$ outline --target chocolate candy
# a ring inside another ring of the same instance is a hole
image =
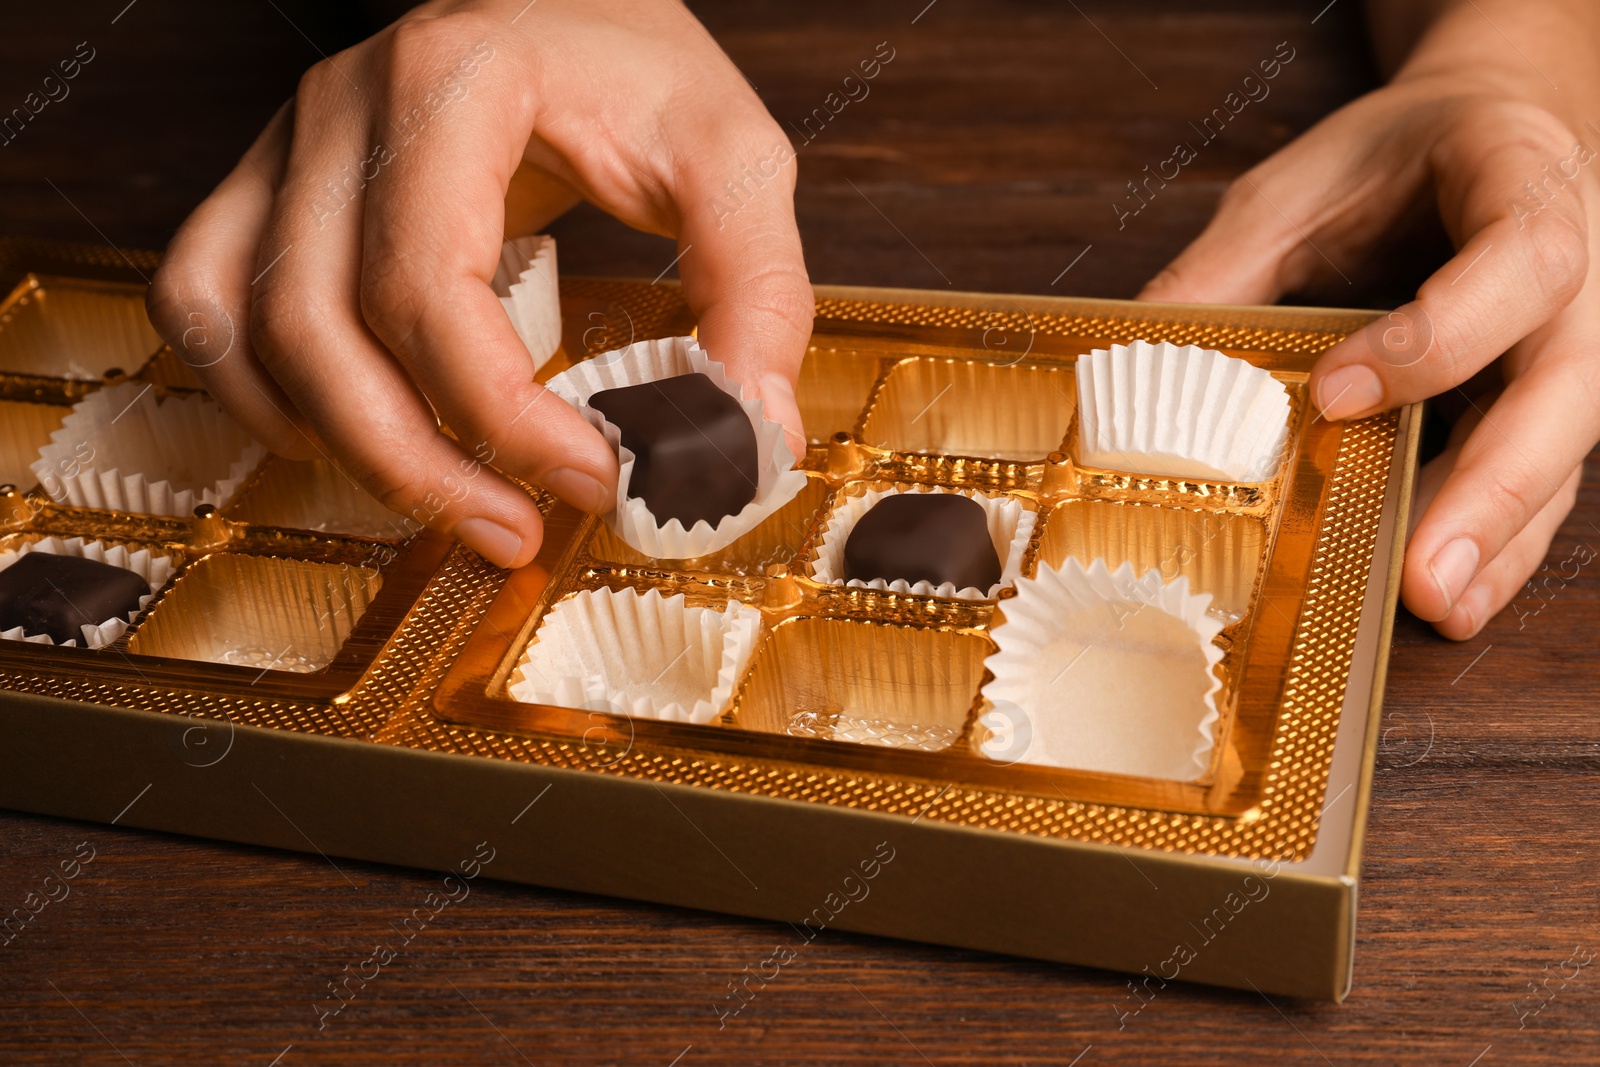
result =
[[[883,498],[862,516],[847,537],[844,554],[846,580],[927,581],[937,585],[952,583],[959,589],[974,588],[986,591],[1000,580],[1001,564],[988,530],[986,509],[970,498],[956,493],[899,493]]]
[[[150,594],[149,585],[135,572],[86,558],[31,551],[0,572],[0,632],[22,627],[25,636],[49,635],[57,645],[72,640],[83,643],[82,625],[96,626],[116,618],[125,618],[138,609],[140,599]]]
[[[738,513],[756,497],[759,471],[758,447],[754,427],[739,402],[699,372],[598,392],[587,403],[620,429],[622,445],[636,456],[627,495],[643,500],[660,525],[677,518],[686,530],[702,519],[715,527],[724,517]]]

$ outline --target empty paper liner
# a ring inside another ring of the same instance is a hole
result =
[[[810,561],[810,577],[819,583],[895,593],[972,600],[993,599],[1001,590],[1014,583],[1022,572],[1029,543],[1038,515],[1019,498],[993,495],[970,489],[946,489],[932,486],[854,483],[839,494],[823,524]],[[953,492],[976,501],[985,511],[989,535],[1002,569],[999,581],[987,589],[959,588],[952,582],[917,581],[845,578],[845,546],[854,527],[879,501],[899,493],[924,493]]]
[[[763,644],[743,692],[734,724],[740,729],[932,752],[948,748],[960,737],[977,692],[989,646],[981,637],[961,632],[803,616],[777,625]]]
[[[0,540],[0,573],[31,552],[79,557],[127,570],[139,576],[149,587],[150,593],[139,598],[135,610],[83,626],[82,634],[64,643],[69,646],[97,649],[113,643],[136,621],[171,578],[177,562],[174,557],[158,547],[125,544],[80,538],[42,537],[23,535]],[[0,631],[0,639],[46,644],[56,644],[49,634],[26,633],[22,626]]]
[[[1193,345],[1155,344],[1138,340],[1081,355],[1076,363],[1079,406],[1078,460],[1085,466],[1206,482],[1263,482],[1275,476],[1284,448],[1291,408],[1288,391],[1271,373],[1242,359]]]
[[[529,351],[535,371],[549,361],[561,344],[562,324],[557,271],[556,241],[552,237],[539,235],[519,238],[504,243],[499,265],[491,283],[515,330]]]
[[[865,420],[862,435],[866,444],[901,451],[1035,462],[1062,448],[1076,406],[1072,370],[1061,366],[1007,365],[964,359],[913,358],[896,363],[889,372]]]
[[[313,672],[329,666],[383,584],[377,570],[366,567],[263,556],[220,554],[204,558],[189,568],[129,640],[129,650],[144,655],[231,665],[266,671]]]
[[[760,628],[760,612],[733,601],[720,609],[690,606],[683,595],[664,596],[654,588],[642,595],[632,588],[585,590],[557,604],[548,612],[511,678],[508,693],[517,700],[676,722],[706,723],[724,711],[754,647]]]
[[[259,478],[246,488],[230,511],[232,517],[251,523],[386,540],[401,540],[421,529],[421,525],[388,509],[327,460],[293,461],[275,457],[267,463]]]
[[[1100,558],[1111,571],[1128,562],[1137,575],[1156,569],[1164,582],[1185,576],[1192,594],[1211,594],[1210,612],[1225,622],[1238,621],[1248,612],[1265,546],[1265,528],[1260,518],[1230,513],[1126,502],[1072,500],[1057,506],[1046,519],[1038,555],[1040,567],[1058,567],[1071,557],[1087,568]]]
[[[95,391],[74,406],[32,467],[43,489],[56,501],[74,506],[186,517],[201,503],[224,506],[267,456],[265,450],[208,397],[197,394],[160,397],[149,383],[128,382]]]
[[[1158,570],[1137,577],[1130,563],[1109,572],[1102,560],[1086,568],[1070,557],[1061,567],[1040,567],[1036,578],[1022,578],[991,634],[998,651],[985,662],[993,678],[982,690],[990,708],[980,717],[975,742],[980,755],[999,762],[1039,764],[1116,774],[1190,781],[1208,771],[1218,714],[1215,696],[1221,685],[1214,669],[1224,653],[1212,642],[1224,624],[1207,614],[1210,596],[1190,594],[1186,577],[1164,584]]]
[[[761,401],[727,376],[725,369],[687,336],[640,342],[584,361],[551,379],[547,388],[580,411],[619,454],[617,503],[605,520],[625,543],[646,556],[658,559],[689,559],[725,549],[793,498],[806,484],[805,474],[793,469],[795,457],[786,440],[783,425],[763,418]],[[634,454],[621,446],[620,431],[587,403],[594,393],[692,373],[705,374],[720,389],[738,400],[755,429],[758,452],[758,482],[754,499],[739,512],[724,518],[714,526],[702,519],[687,530],[676,517],[661,525],[642,499],[627,495],[634,468]]]
[[[50,440],[51,435],[59,428],[69,409],[61,406],[18,401],[0,401],[0,484],[10,484],[26,491],[39,481],[31,467]]]

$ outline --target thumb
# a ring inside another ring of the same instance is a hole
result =
[[[1386,152],[1404,139],[1378,132],[1384,125],[1357,104],[1327,119],[1229,185],[1206,229],[1142,290],[1137,299],[1188,303],[1271,304],[1319,276],[1343,275],[1335,261],[1343,250],[1375,238],[1404,210],[1425,172],[1412,153]],[[1394,173],[1409,167],[1411,175]]]
[[[761,396],[766,416],[785,425],[796,458],[804,456],[805,438],[794,386],[810,340],[815,300],[805,266],[792,204],[797,160],[788,142],[773,124],[770,140],[746,139],[744,150],[725,156],[723,165],[701,166],[680,185],[677,205],[680,217],[679,270],[686,300],[699,323],[699,341],[711,357],[724,364],[730,376]]]

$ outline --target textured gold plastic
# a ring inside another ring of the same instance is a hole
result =
[[[811,358],[798,393],[810,436],[807,489],[741,545],[706,560],[668,561],[639,557],[593,520],[538,494],[547,521],[545,545],[535,563],[509,575],[432,533],[404,540],[293,528],[308,513],[274,459],[222,514],[189,521],[57,507],[35,489],[11,513],[10,534],[104,537],[157,546],[179,560],[180,576],[124,639],[99,652],[0,643],[0,687],[228,723],[257,725],[910,816],[999,831],[1235,856],[1303,856],[1314,842],[1397,434],[1396,415],[1337,425],[1307,416],[1303,382],[1315,356],[1371,315],[1302,309],[1188,308],[1052,298],[821,289]],[[824,587],[807,578],[803,564],[835,495],[874,482],[921,482],[1012,495],[1040,513],[1025,565],[1074,553],[1112,554],[1187,575],[1239,617],[1224,630],[1220,738],[1210,772],[1189,784],[990,763],[972,750],[993,601],[964,602]],[[1257,486],[1195,484],[1074,467],[1071,444],[1070,409],[1046,382],[1072,397],[1071,362],[1082,350],[1139,337],[1217,347],[1274,371],[1295,397],[1294,432],[1279,475]],[[735,598],[762,610],[766,633],[729,711],[712,726],[664,723],[514,702],[505,681],[549,603],[580,588],[655,588],[713,606]],[[381,586],[323,670],[303,673],[140,654],[164,612],[177,623],[191,576],[235,556],[262,568],[275,559],[381,573]],[[598,351],[693,325],[676,288],[632,282],[563,278],[564,349],[540,377]],[[104,251],[0,241],[0,276],[9,285],[127,282],[133,266]],[[939,412],[941,434],[972,443],[971,454],[927,454],[917,408],[989,384],[1017,415],[998,427],[983,402]],[[65,407],[96,383],[0,374],[0,398]],[[163,391],[195,387],[191,370],[165,348],[129,373]]]

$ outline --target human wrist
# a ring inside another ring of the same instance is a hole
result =
[[[1394,75],[1390,84],[1454,83],[1466,90],[1534,104],[1552,113],[1576,132],[1592,121],[1600,127],[1600,6],[1583,1],[1551,0],[1542,3],[1517,0],[1464,0],[1442,6]]]

